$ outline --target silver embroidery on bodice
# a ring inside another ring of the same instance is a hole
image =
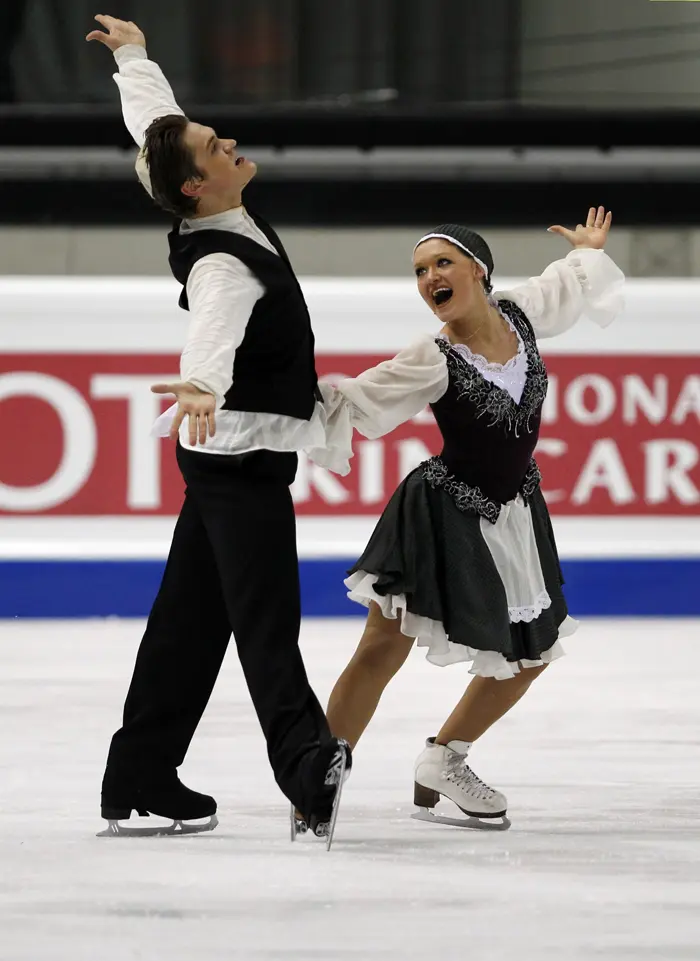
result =
[[[448,341],[442,338],[435,339],[438,347],[445,355],[451,384],[456,388],[458,400],[464,399],[472,404],[477,418],[488,417],[488,427],[513,431],[518,438],[522,429],[532,434],[532,421],[542,407],[547,391],[547,376],[546,369],[537,349],[533,332],[518,307],[508,302],[508,319],[522,339],[528,360],[527,379],[519,403],[515,402],[508,391],[485,379],[476,367],[454,350]],[[475,512],[493,524],[497,522],[502,505],[487,496],[477,487],[470,486],[451,473],[441,457],[435,455],[421,465],[422,476],[434,488],[441,488],[452,498],[459,509],[466,512]],[[532,458],[518,492],[527,499],[537,490],[542,478],[536,462]]]
[[[513,430],[518,437],[521,429],[532,431],[531,420],[543,404],[547,391],[548,380],[545,366],[537,349],[534,336],[522,313],[514,304],[508,303],[508,319],[522,339],[528,362],[527,380],[518,404],[508,392],[483,377],[478,368],[467,360],[442,337],[436,339],[437,346],[445,356],[450,379],[457,391],[458,398],[464,398],[473,404],[477,418],[488,417],[489,426],[502,424],[506,430]]]

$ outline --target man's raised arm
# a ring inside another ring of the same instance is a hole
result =
[[[139,147],[143,146],[145,132],[155,119],[168,115],[185,115],[177,104],[172,90],[158,65],[147,58],[145,36],[136,24],[99,14],[95,18],[105,30],[95,30],[88,34],[86,39],[100,42],[111,50],[120,70],[114,77],[119,88],[125,125]]]

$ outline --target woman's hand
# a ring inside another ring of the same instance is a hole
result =
[[[603,206],[597,208],[591,207],[588,213],[586,225],[578,224],[573,231],[559,225],[551,226],[548,230],[565,238],[575,248],[603,249],[606,243],[612,220],[612,215],[611,211],[606,212]]]

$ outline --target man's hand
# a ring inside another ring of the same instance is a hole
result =
[[[106,15],[98,15],[94,18],[104,27],[107,32],[100,30],[94,30],[85,37],[87,41],[96,40],[102,43],[113,52],[123,46],[133,44],[146,47],[145,36],[135,23],[123,21]]]
[[[180,426],[187,415],[189,421],[189,442],[191,446],[196,446],[198,441],[202,446],[206,443],[207,431],[211,438],[216,434],[215,417],[216,401],[213,394],[205,392],[188,382],[177,382],[168,384],[156,384],[151,387],[152,392],[158,394],[174,394],[178,404],[178,409],[171,427],[169,436],[173,440],[178,439]]]
[[[553,226],[547,229],[560,235],[570,242],[574,248],[580,248],[603,249],[606,243],[612,220],[612,213],[608,210],[607,215],[603,206],[597,208],[591,207],[588,214],[586,225],[578,224],[574,232],[559,225]]]

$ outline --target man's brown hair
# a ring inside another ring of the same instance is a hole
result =
[[[189,122],[187,118],[181,115],[167,115],[152,121],[145,134],[144,150],[150,177],[152,197],[160,207],[172,214],[181,218],[187,218],[197,214],[198,198],[185,195],[181,188],[187,181],[200,179],[204,176],[196,165],[192,149],[184,142],[184,134]]]

